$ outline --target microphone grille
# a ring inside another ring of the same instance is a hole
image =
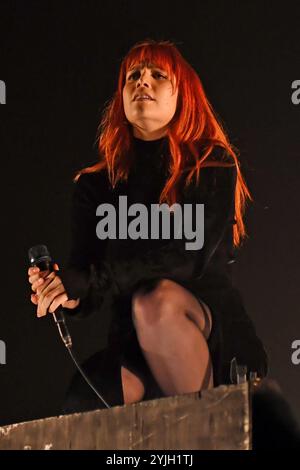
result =
[[[46,245],[39,244],[41,245],[36,245],[32,247],[28,250],[28,258],[29,256],[30,263],[34,263],[42,259],[49,259],[50,261],[51,257],[49,251]]]

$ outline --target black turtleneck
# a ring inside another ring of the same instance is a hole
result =
[[[140,153],[146,157],[148,155],[155,154],[162,149],[167,146],[168,146],[168,141],[167,137],[163,137],[158,139],[152,140],[145,140],[135,137],[133,137],[133,146],[135,150],[139,153]]]
[[[163,138],[155,140],[149,141],[142,140],[137,138],[133,138],[133,162],[132,171],[135,172],[136,170],[141,174],[138,176],[145,177],[151,177],[151,173],[156,176],[161,175],[162,172],[165,175],[167,169],[169,149],[168,142],[167,138]],[[149,174],[148,172],[152,172]]]

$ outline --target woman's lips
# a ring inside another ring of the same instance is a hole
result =
[[[149,101],[153,101],[154,99],[150,96],[146,94],[142,94],[142,95],[135,96],[134,101],[147,101],[145,100]]]

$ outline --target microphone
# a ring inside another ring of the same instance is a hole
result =
[[[81,367],[72,349],[72,340],[66,324],[63,309],[60,305],[53,314],[54,319],[58,328],[60,335],[75,365],[84,379],[104,405],[108,408],[110,408],[110,406],[98,391],[91,381],[87,376]],[[54,270],[54,264],[51,257],[49,252],[47,246],[43,245],[38,245],[31,247],[28,251],[28,255],[31,267],[39,267],[41,271],[49,270],[50,272]]]
[[[47,246],[43,245],[38,245],[31,247],[28,251],[28,255],[31,267],[39,267],[40,271],[44,271],[49,270],[50,272],[54,270],[53,263],[52,259],[48,250]],[[53,318],[58,328],[61,337],[66,347],[69,349],[72,347],[72,340],[66,324],[65,319],[63,312],[63,309],[60,305],[53,314]]]

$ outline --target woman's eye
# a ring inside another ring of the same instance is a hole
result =
[[[128,80],[134,79],[132,80],[134,80],[139,78],[140,74],[140,72],[138,71],[136,71],[132,73],[128,76]]]
[[[153,75],[155,78],[163,79],[167,79],[167,77],[161,73],[159,72],[154,72]]]

